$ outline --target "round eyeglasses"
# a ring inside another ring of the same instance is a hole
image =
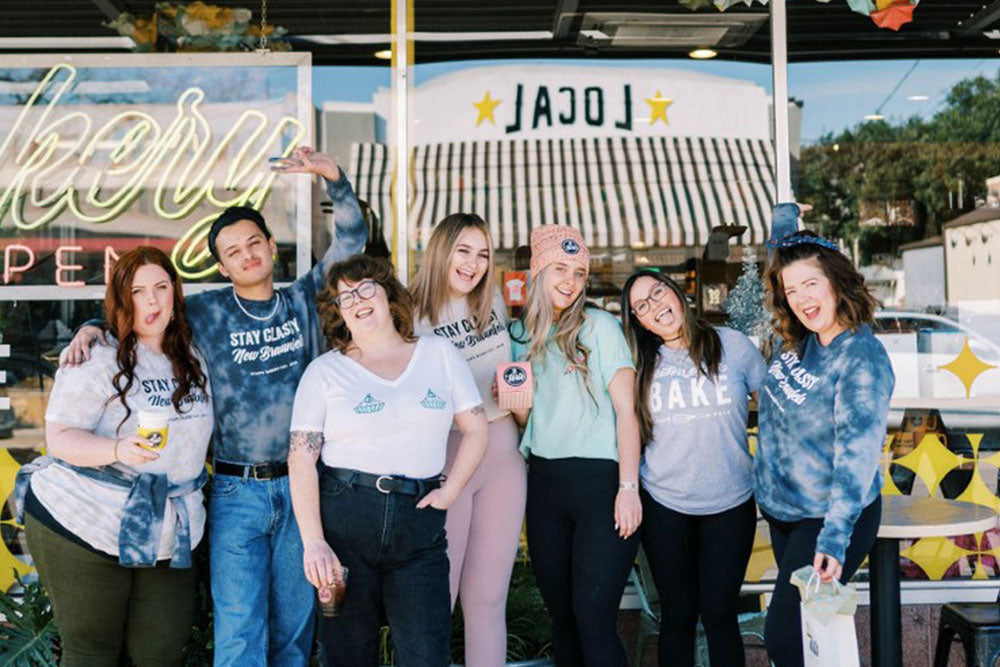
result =
[[[658,282],[652,289],[647,297],[638,300],[632,304],[631,309],[636,316],[641,317],[649,312],[653,303],[659,303],[664,297],[669,289],[665,284]]]
[[[370,299],[375,295],[377,284],[374,280],[363,280],[356,288],[339,293],[333,300],[336,305],[342,310],[349,308],[357,301]]]

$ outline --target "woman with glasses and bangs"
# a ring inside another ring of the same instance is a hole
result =
[[[642,544],[661,598],[670,602],[663,606],[659,638],[659,665],[693,666],[696,625],[699,617],[706,631],[711,665],[739,665],[745,662],[737,618],[737,601],[752,548],[756,524],[751,458],[747,438],[749,395],[759,389],[765,373],[765,363],[753,343],[742,333],[725,327],[715,328],[692,311],[679,285],[659,271],[643,269],[630,276],[623,287],[621,309],[624,328],[636,368],[636,407],[644,449],[639,473],[643,511]]]
[[[344,581],[342,566],[350,573],[340,614],[320,617],[318,631],[323,666],[377,666],[382,610],[388,618],[397,660],[400,665],[438,667],[449,663],[451,618],[444,514],[474,473],[487,445],[488,427],[482,402],[469,366],[450,342],[437,336],[414,337],[411,298],[387,261],[358,255],[330,267],[318,306],[330,351],[310,363],[297,389],[291,424],[289,471],[293,505],[304,546],[304,568],[307,579],[318,589]],[[449,475],[444,478],[447,445],[453,419],[461,436]]]

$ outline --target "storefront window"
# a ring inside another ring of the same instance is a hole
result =
[[[0,442],[0,497],[4,498],[0,555],[0,591],[10,587],[13,569],[26,574],[30,562],[20,528],[13,523],[11,490],[17,467],[38,455],[44,445],[44,412],[60,350],[69,342],[76,327],[90,318],[102,318],[101,301],[110,267],[119,255],[139,245],[154,245],[171,255],[190,292],[222,283],[203,241],[213,218],[227,206],[248,204],[262,210],[277,241],[276,278],[286,283],[311,267],[309,183],[283,179],[268,170],[267,157],[285,155],[310,139],[309,54],[201,56],[164,54],[100,56],[9,56],[0,61],[0,242],[3,265],[2,299],[0,303],[0,404]]]
[[[415,97],[413,171],[414,197],[410,215],[411,243],[418,260],[435,223],[452,210],[473,210],[490,223],[501,269],[517,271],[517,249],[527,245],[531,229],[542,224],[567,224],[579,229],[596,256],[588,293],[597,300],[612,303],[622,282],[635,266],[677,266],[683,278],[685,260],[701,257],[712,233],[723,233],[725,247],[730,237],[718,228],[737,224],[746,231],[735,240],[757,246],[765,241],[766,221],[774,196],[774,160],[771,146],[768,91],[762,84],[770,74],[767,66],[731,66],[668,60],[625,63],[596,59],[587,61],[474,62],[418,65]],[[735,119],[726,109],[744,108],[744,116]]]
[[[741,272],[745,252],[763,263],[771,209],[778,199],[773,130],[772,68],[767,64],[693,59],[686,49],[671,58],[635,60],[596,28],[580,38],[592,41],[596,55],[587,59],[522,58],[517,60],[475,59],[476,51],[488,51],[489,36],[468,32],[438,32],[434,15],[423,16],[419,1],[414,6],[417,33],[408,99],[408,213],[405,248],[393,246],[394,235],[385,227],[388,244],[406,255],[409,278],[415,274],[434,226],[450,212],[473,212],[491,226],[501,290],[514,315],[527,295],[529,230],[541,224],[565,224],[578,228],[592,251],[592,270],[587,292],[591,302],[617,313],[621,284],[636,267],[660,267],[686,286],[691,303],[718,324],[728,320],[723,304]],[[387,84],[349,107],[357,123],[337,132],[359,196],[382,222],[394,220],[395,115],[400,103]],[[762,522],[756,551],[747,578],[754,582],[773,575],[769,543]],[[791,160],[799,160],[802,105],[789,101]],[[439,61],[443,43],[451,47],[469,41],[467,59]],[[768,14],[740,14],[761,35],[769,30]],[[644,16],[668,32],[668,23],[688,16]],[[532,34],[513,32],[503,39],[532,39]]]
[[[727,322],[725,303],[748,254],[763,267],[771,208],[778,200],[771,65],[684,57],[630,60],[623,33],[583,13],[578,36],[594,54],[586,59],[531,58],[489,60],[490,38],[423,25],[418,1],[406,80],[393,79],[391,28],[372,38],[373,65],[313,68],[308,54],[61,56],[9,56],[0,61],[0,212],[4,296],[0,303],[0,366],[5,372],[0,415],[0,490],[7,498],[17,466],[35,456],[43,443],[44,409],[59,352],[82,322],[101,315],[100,301],[109,266],[118,254],[143,243],[170,251],[192,291],[221,284],[203,243],[208,221],[227,205],[248,203],[262,208],[278,241],[277,280],[286,283],[305,271],[330,243],[330,208],[320,185],[270,174],[265,159],[311,141],[345,167],[370,221],[369,253],[392,257],[413,277],[435,224],[452,211],[477,212],[491,227],[503,294],[514,313],[526,294],[529,230],[541,224],[566,224],[579,229],[594,255],[588,295],[594,303],[615,312],[621,283],[635,267],[659,267],[685,284],[691,302],[717,324]],[[885,459],[886,493],[939,494],[1000,509],[1000,282],[994,255],[1000,254],[1000,75],[990,61],[874,60],[790,65],[788,71],[789,147],[794,198],[813,207],[804,224],[838,243],[861,270],[879,303],[874,329],[889,353],[896,376]],[[904,569],[912,579],[999,577],[1000,532],[954,538],[929,538],[903,545]],[[22,541],[7,504],[1,519],[0,589],[12,567],[27,572]],[[763,529],[746,579],[766,580],[775,570]],[[405,163],[397,164],[398,122],[405,91]],[[767,13],[747,13],[748,35],[768,31]],[[463,59],[430,45],[469,42]],[[396,215],[402,184],[406,184],[406,217]],[[532,32],[501,36],[530,43]],[[669,31],[669,13],[655,29]]]
[[[410,104],[408,185],[409,189],[409,275],[415,273],[433,226],[451,211],[476,212],[490,224],[500,269],[509,272],[514,303],[524,288],[525,248],[531,228],[543,223],[568,224],[579,229],[596,254],[589,294],[600,302],[612,303],[624,279],[635,266],[671,266],[690,286],[692,298],[702,293],[701,274],[692,263],[702,259],[711,238],[721,238],[723,264],[731,253],[738,274],[741,243],[759,251],[766,237],[767,221],[775,195],[775,165],[771,136],[770,66],[672,60],[557,60],[421,62],[421,46],[418,42]],[[394,156],[391,147],[392,92],[387,87],[372,95],[373,138],[358,132],[351,146],[352,169],[360,199],[369,202],[379,219],[391,219]],[[719,315],[726,291],[725,269],[698,299],[699,305]]]

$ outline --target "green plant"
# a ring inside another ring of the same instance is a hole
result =
[[[390,628],[387,626],[382,626],[380,630],[379,655],[379,665],[395,665],[395,654],[392,646]]]
[[[7,621],[0,623],[0,665],[7,667],[55,667],[57,663],[57,649],[58,633],[53,616],[51,605],[46,592],[40,581],[36,580],[26,584],[15,571],[14,576],[24,592],[19,601],[5,592],[0,594],[0,612]]]

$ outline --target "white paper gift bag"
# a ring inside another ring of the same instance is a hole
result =
[[[831,584],[822,584],[812,566],[805,566],[792,574],[791,583],[799,588],[801,596],[800,606],[802,643],[805,667],[856,667],[860,665],[854,616],[856,608],[856,594],[852,586],[842,586],[836,581]]]
[[[808,603],[800,603],[804,662],[805,667],[859,667],[859,656],[856,633],[853,615],[838,614],[826,619],[820,619],[811,612]]]

